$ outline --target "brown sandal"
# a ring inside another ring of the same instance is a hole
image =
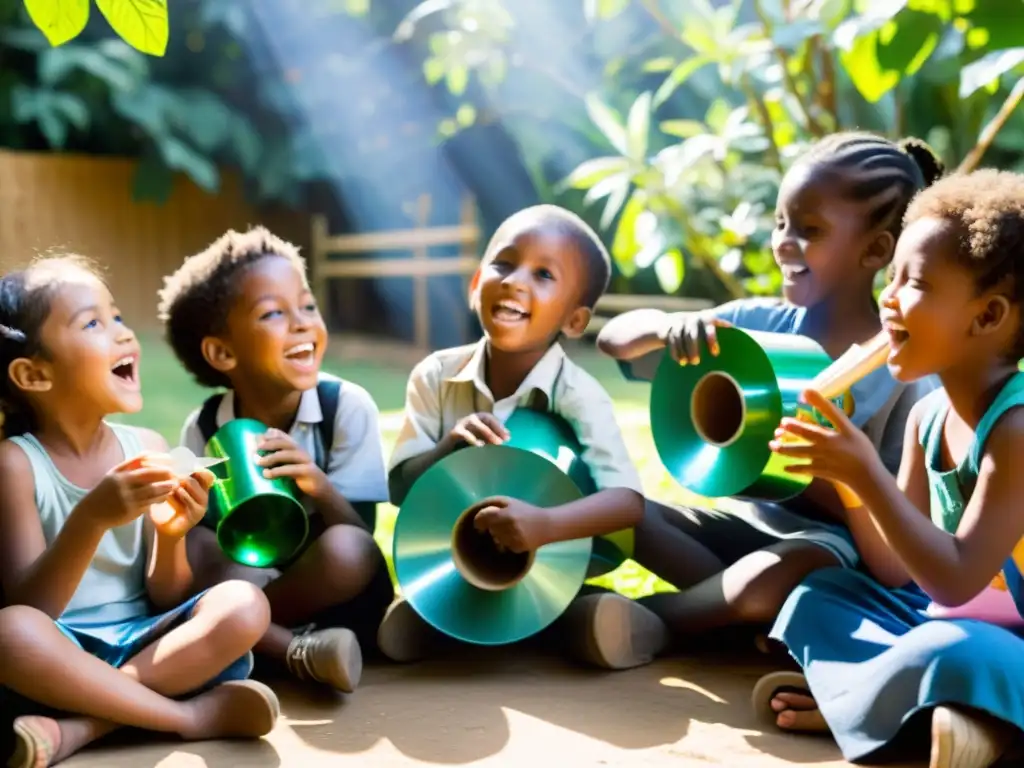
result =
[[[756,682],[751,695],[751,701],[755,716],[761,725],[778,728],[777,721],[778,713],[771,706],[771,702],[779,692],[790,692],[810,695],[810,691],[805,677],[802,673],[789,671],[777,671],[763,676]]]

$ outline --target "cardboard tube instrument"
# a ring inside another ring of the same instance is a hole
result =
[[[854,345],[812,380],[808,388],[818,392],[827,399],[834,399],[841,396],[850,397],[850,390],[853,385],[884,365],[888,358],[890,347],[888,333],[883,330],[870,340],[862,344]],[[863,505],[861,500],[846,484],[835,482],[834,486],[841,501],[846,509],[853,509]],[[818,420],[804,409],[798,412],[798,419],[814,422]]]

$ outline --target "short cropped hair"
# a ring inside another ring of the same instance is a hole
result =
[[[608,289],[611,276],[611,261],[607,250],[594,230],[578,215],[555,205],[544,204],[529,207],[510,216],[499,226],[485,250],[484,262],[490,258],[497,243],[514,237],[519,233],[532,230],[544,230],[553,231],[570,238],[584,257],[585,281],[581,304],[592,309]]]

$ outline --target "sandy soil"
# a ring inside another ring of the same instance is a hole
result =
[[[349,697],[308,690],[288,682],[276,685],[286,715],[269,738],[257,744],[214,742],[196,744],[137,742],[92,748],[64,764],[72,768],[189,768],[241,766],[248,768],[318,768],[322,766],[378,766],[385,768],[425,765],[528,766],[532,763],[569,768],[583,766],[772,768],[793,765],[836,768],[846,765],[829,738],[761,733],[748,705],[751,687],[760,674],[771,669],[760,662],[720,664],[705,658],[693,660],[672,659],[629,672],[603,673],[574,669],[555,659],[474,649],[470,657],[403,667],[376,666],[366,669],[359,692]]]

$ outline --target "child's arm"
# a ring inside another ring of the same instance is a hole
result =
[[[549,543],[605,535],[635,527],[642,519],[645,504],[640,477],[632,461],[617,422],[612,401],[603,387],[586,372],[573,366],[567,361],[563,374],[562,388],[554,394],[555,409],[571,426],[582,448],[581,459],[588,468],[599,491],[580,500],[547,509],[540,509],[519,501],[504,498],[496,500],[489,511],[478,514],[476,522],[478,529],[488,529],[497,542],[516,551],[524,551]]]
[[[980,468],[978,480],[955,535],[938,528],[902,489],[885,469],[866,436],[835,407],[816,393],[808,393],[808,402],[837,427],[833,430],[786,419],[782,430],[811,443],[807,445],[773,442],[773,450],[794,458],[811,458],[812,465],[795,470],[845,484],[863,501],[881,535],[899,557],[911,578],[936,602],[949,607],[962,605],[977,595],[995,577],[1019,540],[1024,536],[1024,518],[1019,501],[1024,491],[1024,475],[1019,468],[1019,456],[1024,447],[1024,409],[1011,410],[990,433]],[[913,480],[913,461],[906,471],[906,479]]]
[[[1018,408],[1007,413],[997,424],[989,435],[981,462],[977,483],[955,534],[946,533],[914,510],[906,496],[892,492],[892,488],[867,482],[862,490],[854,489],[864,500],[885,536],[899,555],[914,581],[938,603],[951,607],[962,605],[977,595],[992,581],[1024,534],[1024,510],[1020,504],[1024,494],[1024,475],[1020,468],[1020,457],[1024,451],[1024,409]]]
[[[2,442],[0,446],[0,574],[7,603],[31,606],[56,619],[65,611],[89,566],[106,531],[134,520],[152,504],[164,501],[177,485],[168,468],[146,465],[139,457],[128,460],[114,468],[72,511],[51,544],[47,547],[35,499],[34,476],[28,457],[12,442]]]
[[[845,521],[854,538],[858,551],[871,574],[883,585],[891,587],[901,587],[912,580],[911,575],[873,515],[863,506],[846,510]],[[912,409],[906,421],[902,457],[896,484],[911,506],[923,517],[927,518],[930,502],[924,451],[919,442],[919,433],[923,412],[927,405],[919,401]]]
[[[671,320],[671,316],[662,310],[652,309],[637,309],[620,314],[610,320],[600,331],[596,341],[598,348],[605,354],[617,360],[631,360],[664,348],[666,344],[666,330]]]
[[[73,511],[51,545],[47,548],[35,499],[33,470],[28,458],[16,444],[6,441],[0,444],[0,570],[6,603],[32,606],[55,619],[61,615],[72,598],[94,555],[106,529],[90,516],[82,503]]]
[[[711,355],[717,355],[719,350],[715,327],[731,326],[746,306],[741,299],[706,311],[668,313],[655,309],[642,309],[629,311],[610,320],[598,334],[597,345],[604,354],[621,361],[632,361],[667,347],[676,360],[698,363],[705,346]]]
[[[417,479],[436,463],[463,445],[501,444],[509,436],[504,427],[491,413],[472,414],[462,419],[448,432],[443,432],[440,391],[442,381],[440,364],[431,356],[413,368],[407,386],[404,421],[391,457],[388,481],[390,501],[394,506],[401,506],[410,489]]]
[[[146,588],[149,599],[159,610],[166,610],[179,604],[192,594],[194,587],[194,576],[188,560],[184,536],[169,536],[155,525],[148,514],[144,520],[144,534],[146,538],[147,550]],[[138,428],[141,440],[146,449],[158,453],[166,453],[169,449],[167,442],[160,434],[148,429]]]

